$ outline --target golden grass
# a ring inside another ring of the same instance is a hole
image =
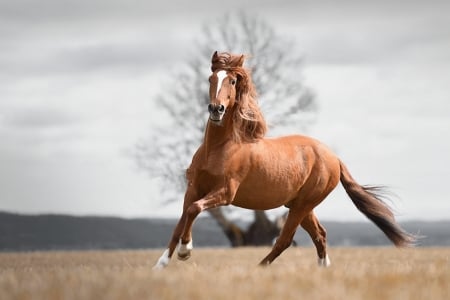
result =
[[[329,299],[450,299],[450,248],[423,248],[399,250],[394,248],[330,248],[331,268],[323,269],[317,267],[314,248],[289,248],[268,268],[257,267],[257,263],[268,253],[269,248],[242,248],[238,249],[194,249],[192,258],[185,263],[173,259],[169,267],[159,272],[151,269],[163,250],[137,251],[34,252],[30,253],[0,253],[0,299],[184,299]]]

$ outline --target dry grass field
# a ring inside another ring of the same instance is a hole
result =
[[[257,263],[268,252],[269,248],[243,248],[239,249],[194,249],[192,258],[185,263],[173,259],[167,270],[155,271],[150,269],[163,250],[129,251],[39,252],[27,253],[0,253],[0,299],[144,299],[308,299],[450,299],[450,248],[421,248],[400,250],[393,248],[330,248],[330,257],[333,265],[327,269],[317,268],[314,248],[290,248],[268,268],[257,267]]]

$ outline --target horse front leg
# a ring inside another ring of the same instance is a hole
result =
[[[196,218],[202,211],[212,208],[229,204],[227,200],[224,199],[223,195],[223,191],[219,191],[206,196],[206,197],[195,202],[190,205],[186,212],[186,221],[184,230],[181,236],[181,240],[180,241],[182,246],[187,245],[192,242],[191,234],[193,225]]]
[[[185,226],[186,216],[185,212],[184,211],[176,226],[174,230],[167,249],[166,249],[158,260],[153,269],[162,269],[166,267],[168,265],[171,258],[174,252],[182,234]]]
[[[192,188],[188,188],[185,195],[182,215],[179,220],[174,230],[167,249],[163,253],[161,257],[158,260],[153,269],[161,269],[165,268],[168,264],[178,244],[181,244],[178,248],[178,257],[181,259],[185,259],[189,258],[192,247],[192,242],[190,237],[189,243],[183,245],[180,239],[182,235],[186,230],[186,210],[194,201],[198,199],[196,191]],[[189,230],[188,234],[191,238],[191,233]]]
[[[227,185],[207,194],[204,198],[194,202],[187,208],[186,213],[186,221],[184,229],[180,239],[179,258],[182,259],[187,256],[186,259],[190,257],[190,251],[192,248],[192,228],[195,220],[198,215],[203,211],[209,209],[227,205],[231,204],[232,200],[233,200],[239,184],[236,180],[230,180]]]
[[[189,259],[191,256],[191,252],[193,248],[192,229],[193,228],[187,228],[186,225],[186,217],[183,224],[183,230],[179,236],[177,237],[179,242],[177,252],[177,256],[179,260],[184,260],[182,261]],[[182,239],[181,236],[186,236],[187,238]]]

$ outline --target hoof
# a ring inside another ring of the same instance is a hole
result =
[[[188,260],[191,256],[191,252],[189,251],[185,253],[182,253],[178,252],[178,259],[184,261]]]

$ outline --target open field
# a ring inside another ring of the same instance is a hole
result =
[[[21,253],[0,253],[0,299],[210,299],[384,299],[450,299],[450,248],[423,248],[399,250],[394,248],[330,248],[331,268],[321,269],[317,267],[314,248],[289,248],[268,268],[257,267],[257,263],[268,252],[269,248],[242,248],[238,249],[194,249],[192,258],[185,263],[173,259],[167,270],[155,271],[150,269],[163,250],[121,251],[43,252]]]

